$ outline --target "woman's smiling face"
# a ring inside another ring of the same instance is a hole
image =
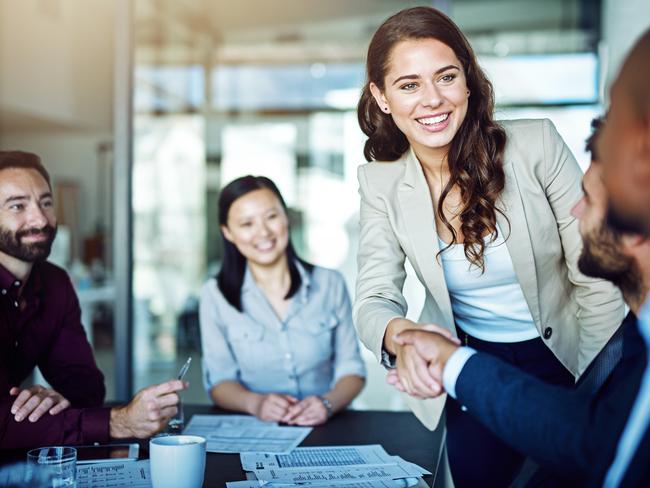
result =
[[[252,191],[236,199],[232,204],[228,212],[227,225],[222,225],[221,229],[226,239],[233,243],[241,253],[250,263],[262,266],[274,265],[284,258],[289,239],[289,225],[288,218],[280,201],[272,191],[267,188]]]
[[[465,119],[468,107],[469,92],[463,67],[452,49],[445,44],[433,38],[407,40],[397,43],[391,52],[388,70],[385,77],[383,91],[372,82],[370,86],[373,96],[383,111],[390,114],[398,128],[402,131],[418,156],[423,157],[442,158],[446,156],[452,141]]]

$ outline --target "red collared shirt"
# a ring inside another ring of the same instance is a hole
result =
[[[105,396],[104,377],[97,367],[82,325],[79,303],[70,279],[64,270],[48,262],[35,264],[20,297],[18,293],[22,283],[0,265],[0,448],[38,447],[48,445],[77,444],[109,440],[109,409],[101,407]],[[27,420],[17,423],[9,410],[15,398],[9,395],[10,388],[21,384],[37,366],[54,389],[70,400],[72,407],[54,416],[46,414],[34,423]]]

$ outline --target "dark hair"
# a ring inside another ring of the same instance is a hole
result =
[[[599,136],[601,130],[602,130],[604,121],[603,117],[597,117],[591,120],[591,124],[592,132],[586,140],[585,146],[585,150],[590,154],[591,161],[599,161],[599,160],[596,148],[596,141]]]
[[[441,12],[431,7],[415,7],[400,11],[386,20],[375,33],[368,48],[366,71],[366,81],[358,106],[358,119],[361,129],[368,137],[364,147],[364,156],[369,161],[394,161],[400,158],[409,147],[408,140],[395,124],[391,116],[382,112],[371,93],[369,84],[374,83],[381,91],[385,90],[384,81],[395,45],[402,41],[422,39],[437,39],[452,49],[462,65],[471,95],[465,118],[453,140],[447,157],[450,174],[449,180],[442,191],[437,207],[439,217],[452,234],[452,244],[457,242],[455,231],[444,215],[443,208],[444,200],[454,186],[458,186],[463,204],[460,216],[461,228],[464,238],[464,252],[471,263],[484,269],[483,256],[485,245],[483,235],[488,231],[495,238],[498,231],[496,225],[496,212],[502,213],[494,204],[505,186],[505,177],[503,169],[503,156],[506,140],[505,130],[493,120],[494,96],[492,85],[478,64],[474,53],[468,41],[454,22]]]
[[[241,312],[241,292],[246,266],[246,259],[232,242],[225,238],[221,230],[224,252],[221,268],[217,275],[217,286],[228,302],[235,308]],[[286,214],[287,206],[275,183],[267,177],[247,175],[236,179],[225,186],[221,191],[218,202],[218,216],[220,226],[227,226],[228,214],[231,206],[239,198],[253,191],[261,189],[267,189],[273,192],[280,202]],[[313,269],[313,265],[299,258],[296,253],[290,238],[285,252],[286,253],[291,283],[285,299],[292,297],[298,290],[302,282],[300,273],[296,265],[299,261],[309,274]]]
[[[49,174],[43,165],[39,156],[33,153],[20,151],[0,151],[0,170],[13,168],[28,169],[33,169],[39,172],[51,188],[50,178]]]

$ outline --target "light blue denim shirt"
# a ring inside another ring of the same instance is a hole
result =
[[[365,367],[360,355],[358,342],[352,319],[350,301],[343,277],[335,271],[315,266],[310,275],[297,263],[302,279],[301,287],[292,298],[286,317],[280,321],[247,268],[242,287],[242,314],[228,303],[217,287],[216,279],[209,279],[203,288],[200,305],[200,323],[203,354],[203,375],[205,388],[208,393],[216,385],[224,381],[237,381],[252,392],[289,394],[301,399],[307,396],[326,394],[342,376],[351,375],[365,376]]]

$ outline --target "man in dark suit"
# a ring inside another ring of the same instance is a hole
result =
[[[434,332],[412,329],[396,336],[397,342],[413,344],[428,364],[428,372],[442,384],[447,392],[465,407],[468,415],[472,415],[487,426],[500,438],[552,471],[565,481],[584,482],[594,477],[601,480],[613,457],[617,441],[623,429],[645,367],[646,355],[634,318],[647,294],[650,281],[650,241],[640,236],[616,233],[605,225],[607,198],[599,165],[592,165],[585,175],[583,182],[585,195],[572,211],[579,220],[584,246],[579,263],[582,272],[591,276],[608,279],[619,287],[632,312],[624,321],[623,357],[600,389],[593,394],[547,384],[490,355],[462,347]],[[423,382],[430,375],[422,372]]]
[[[643,233],[650,237],[650,82],[650,30],[646,30],[630,52],[610,92],[611,100],[607,126],[599,142],[605,183],[609,196],[608,223],[617,229]],[[639,390],[622,434],[617,444],[615,457],[605,476],[604,485],[608,488],[622,486],[650,486],[650,365],[646,364]],[[646,351],[650,350],[650,294],[639,311],[639,329],[645,343]]]

